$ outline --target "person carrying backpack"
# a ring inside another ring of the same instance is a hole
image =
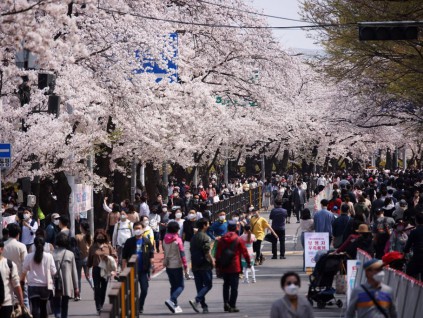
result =
[[[228,221],[228,232],[221,237],[217,244],[216,259],[216,268],[224,280],[223,289],[224,311],[234,313],[240,310],[236,307],[237,295],[238,297],[239,275],[242,271],[241,264],[241,258],[243,256],[249,269],[251,266],[250,256],[244,242],[239,237],[237,233],[237,223],[233,221]]]
[[[3,258],[4,242],[0,240],[0,318],[10,318],[13,311],[13,290],[18,298],[19,303],[22,308],[24,307],[23,295],[20,283],[18,271],[16,264],[9,260],[4,257]]]

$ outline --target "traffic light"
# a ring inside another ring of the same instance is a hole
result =
[[[358,23],[359,29],[359,41],[386,41],[390,40],[394,41],[403,40],[417,40],[419,35],[419,23],[413,22],[362,22]]]

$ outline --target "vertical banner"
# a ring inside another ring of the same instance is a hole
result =
[[[357,275],[357,270],[360,263],[360,261],[356,260],[347,260],[347,305],[349,302],[349,300],[351,296],[351,293],[355,286],[355,283]]]
[[[91,209],[92,207],[92,199],[91,201],[92,193],[92,186],[90,185],[80,184],[76,184],[75,187],[75,203],[74,205],[75,219],[83,218],[87,218],[87,211]]]
[[[322,251],[329,251],[329,233],[325,232],[304,232],[304,243],[305,267],[315,267],[316,263],[315,258],[317,252]]]

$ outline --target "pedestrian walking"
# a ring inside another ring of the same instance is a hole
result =
[[[246,260],[242,256],[241,263],[243,270],[244,280],[243,282],[248,284],[249,282],[249,276],[248,274],[251,270],[252,278],[252,283],[256,283],[255,269],[254,264],[254,257],[253,244],[256,240],[256,238],[254,234],[252,234],[250,225],[246,225],[244,228],[244,232],[243,233],[240,237],[244,242],[246,246],[248,252],[250,256],[250,268],[249,268]]]
[[[304,233],[307,232],[313,232],[314,230],[314,221],[311,217],[311,213],[309,209],[305,208],[301,213],[300,227],[301,231],[301,242],[303,249],[304,247]]]
[[[332,238],[332,225],[335,218],[333,214],[329,211],[327,209],[328,204],[328,200],[324,199],[321,202],[322,209],[315,213],[314,218],[314,222],[315,232],[325,232],[329,234],[329,245],[331,244]]]
[[[24,303],[22,290],[21,288],[17,265],[11,260],[6,258],[3,254],[4,250],[4,242],[0,240],[0,307],[0,318],[10,318],[13,311],[13,292],[15,292],[20,305],[23,309]]]
[[[416,214],[415,218],[416,224],[416,228],[412,231],[408,237],[408,239],[404,249],[404,253],[410,253],[412,250],[412,256],[407,266],[407,274],[423,281],[423,213],[421,212]]]
[[[156,208],[151,211],[151,212],[149,216],[149,225],[153,231],[156,253],[160,253],[160,226],[161,218],[159,213],[160,211]]]
[[[184,248],[187,261],[188,265],[187,271],[188,275],[186,277],[187,279],[191,279],[195,277],[190,275],[191,260],[190,247],[191,241],[196,231],[198,231],[196,221],[197,223],[197,215],[195,210],[190,210],[187,216],[185,221],[182,226],[182,237],[184,244]]]
[[[78,278],[75,257],[73,253],[66,248],[69,246],[69,236],[63,233],[59,233],[56,237],[56,248],[53,253],[53,257],[57,271],[63,287],[62,290],[56,290],[52,300],[53,310],[55,318],[68,318],[68,309],[69,299],[79,297]]]
[[[302,188],[302,182],[298,180],[296,188],[292,191],[292,195],[294,207],[294,212],[296,216],[297,219],[297,223],[300,223],[300,213],[304,208],[305,204],[307,201],[306,195],[306,191]]]
[[[87,263],[88,261],[88,257],[89,249],[93,243],[91,234],[90,229],[90,224],[85,220],[80,222],[80,232],[82,233],[76,235],[75,238],[80,251],[80,259],[76,261],[77,272],[78,278],[78,288],[81,294],[81,290],[82,268],[86,278],[91,288],[94,288],[90,275]],[[80,300],[80,294],[75,297],[75,301]]]
[[[216,254],[216,267],[220,277],[221,274],[223,281],[223,291],[224,311],[229,312],[239,312],[239,310],[236,306],[237,296],[238,298],[239,275],[241,272],[241,256],[245,258],[248,267],[251,267],[250,256],[244,243],[237,234],[237,224],[233,221],[228,221],[228,232],[224,235],[221,238],[218,242]]]
[[[25,258],[27,255],[27,248],[23,243],[19,242],[19,238],[21,233],[21,230],[18,224],[14,223],[7,224],[7,228],[9,231],[9,239],[4,242],[4,249],[2,255],[7,259],[14,262],[17,267],[19,278],[22,273],[22,269]],[[26,307],[29,308],[28,287],[26,283],[21,285],[24,297],[24,302]]]
[[[31,312],[34,318],[43,318],[48,317],[47,310],[47,303],[52,295],[54,287],[53,284],[53,277],[57,272],[54,260],[52,254],[48,253],[44,251],[45,240],[41,237],[36,237],[34,240],[35,252],[29,253],[25,258],[23,265],[21,279],[20,277],[21,285],[27,278],[28,286],[28,294],[31,306]]]
[[[271,309],[270,318],[295,318],[299,317],[304,318],[314,318],[313,309],[309,302],[305,296],[299,294],[299,289],[301,285],[301,280],[298,274],[294,272],[287,272],[282,276],[281,281],[281,287],[285,294],[284,296],[273,303]]]
[[[53,213],[51,216],[51,221],[46,228],[46,242],[54,245],[56,236],[60,231],[59,224],[60,215],[57,213]]]
[[[277,259],[277,243],[279,238],[280,248],[280,259],[285,259],[285,228],[287,215],[287,211],[282,208],[282,200],[276,198],[275,203],[275,208],[271,210],[269,218],[272,222],[271,226],[274,231],[277,235],[278,239],[272,241],[272,255],[273,253],[272,259]]]
[[[137,254],[138,258],[138,279],[140,287],[139,309],[139,314],[142,314],[144,311],[144,306],[148,291],[149,285],[150,274],[151,266],[151,260],[154,256],[154,247],[149,238],[143,237],[143,227],[141,222],[135,222],[133,226],[134,237],[128,238],[124,245],[122,253],[122,269],[126,268],[128,262],[132,255]]]
[[[367,281],[366,283],[360,285],[353,289],[346,313],[345,318],[355,318],[356,311],[359,318],[397,318],[397,312],[395,306],[395,300],[392,288],[382,282],[384,278],[383,263],[381,260],[375,259],[371,259],[363,264]]]
[[[189,301],[190,304],[196,312],[200,312],[199,307],[201,306],[203,313],[208,313],[208,306],[205,299],[206,294],[212,289],[212,283],[213,275],[212,270],[215,265],[214,259],[211,254],[211,238],[206,233],[210,224],[208,220],[203,217],[196,222],[196,226],[198,230],[193,236],[190,243],[190,248],[192,267],[197,294],[195,298]]]
[[[120,215],[120,219],[116,225],[115,224],[112,240],[112,246],[116,249],[118,258],[118,266],[120,267],[121,266],[122,258],[122,252],[124,244],[128,238],[132,237],[133,233],[133,223],[127,219],[127,217],[126,213],[122,211]]]
[[[90,248],[88,253],[88,257],[87,264],[88,268],[92,268],[92,277],[94,285],[94,296],[96,309],[99,314],[101,310],[105,301],[107,286],[108,275],[111,273],[104,273],[104,269],[102,274],[102,262],[111,262],[110,257],[117,261],[117,256],[116,252],[112,246],[108,243],[109,241],[108,235],[104,229],[97,229],[94,235],[94,243]]]
[[[261,244],[265,236],[265,229],[269,229],[272,234],[273,234],[277,240],[278,236],[272,228],[265,218],[261,217],[258,210],[254,207],[250,207],[252,208],[252,215],[250,223],[252,232],[255,236],[257,240],[253,244],[253,249],[255,253],[256,260],[255,261],[256,264],[260,265],[264,262],[265,258],[261,252]]]
[[[23,214],[23,220],[20,221],[20,223],[22,230],[21,242],[26,245],[28,252],[33,243],[34,243],[35,233],[38,228],[38,224],[36,220],[32,218],[32,212],[31,208],[27,207],[24,211]]]
[[[166,268],[166,272],[168,276],[171,287],[170,290],[170,298],[164,302],[172,313],[182,313],[182,309],[178,306],[177,299],[184,289],[184,276],[187,272],[187,264],[182,240],[179,236],[180,227],[178,222],[169,222],[167,226],[167,233],[165,236],[163,244],[164,256],[163,264]]]

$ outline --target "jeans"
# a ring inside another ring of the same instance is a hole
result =
[[[139,307],[140,310],[143,310],[145,302],[146,297],[148,292],[149,284],[149,279],[148,274],[150,273],[142,271],[144,272],[138,272],[138,278],[140,286],[140,290]]]
[[[213,278],[212,270],[196,270],[194,271],[193,271],[196,288],[197,292],[197,296],[195,298],[196,302],[198,302],[201,304],[202,308],[206,308],[208,307],[206,303],[205,302],[205,296],[212,288],[212,276]]]
[[[278,236],[280,244],[280,256],[285,256],[285,230],[274,230]],[[277,240],[276,240],[272,242],[272,252],[273,256],[277,257]]]
[[[54,316],[58,318],[67,318],[68,316],[68,312],[69,296],[56,297],[56,296],[52,298],[52,301]]]
[[[47,304],[48,300],[51,296],[51,291],[46,288],[48,287],[29,286],[28,289],[28,293],[32,310],[31,311],[33,318],[44,318],[48,317],[47,310]]]
[[[239,273],[223,273],[223,296],[224,304],[228,304],[231,308],[235,308],[238,295],[239,275]]]
[[[158,253],[160,249],[160,232],[158,231],[153,231],[155,244],[156,250]]]
[[[107,286],[107,279],[102,277],[101,276],[101,268],[97,266],[94,266],[92,272],[93,279],[94,285],[94,295],[95,303],[97,311],[100,311],[105,301]]]
[[[256,262],[259,262],[263,257],[261,253],[261,245],[262,241],[260,240],[255,240],[257,241],[253,242],[253,250],[256,254]]]
[[[183,269],[181,268],[166,268],[166,270],[169,280],[171,286],[170,291],[170,299],[177,307],[177,299],[184,289],[184,284]]]
[[[78,288],[81,293],[81,288],[82,268],[84,271],[85,277],[89,276],[89,270],[87,264],[87,258],[84,258],[86,259],[76,261],[76,265],[78,278]],[[88,283],[90,284],[91,288],[93,288],[91,280],[87,279]]]

